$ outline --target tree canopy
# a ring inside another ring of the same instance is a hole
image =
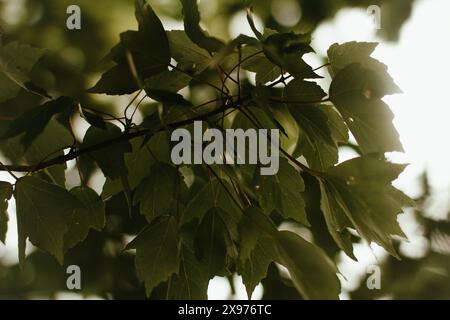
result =
[[[311,66],[304,60],[305,54],[314,54],[309,33],[269,29],[259,30],[254,22],[252,10],[248,9],[247,18],[255,37],[241,35],[228,41],[212,36],[201,25],[201,16],[196,0],[180,0],[185,30],[166,30],[151,5],[144,0],[135,0],[135,14],[139,28],[122,32],[117,43],[103,59],[106,70],[88,91],[89,95],[129,96],[129,102],[118,112],[106,111],[69,92],[55,94],[27,76],[31,69],[43,57],[44,50],[11,41],[0,47],[0,102],[11,101],[22,89],[40,101],[15,118],[0,118],[1,152],[14,163],[0,163],[0,170],[10,173],[16,183],[0,182],[0,240],[5,241],[8,199],[15,198],[18,239],[18,254],[22,272],[30,272],[29,265],[45,259],[47,271],[55,270],[56,279],[41,279],[52,294],[64,285],[61,265],[78,264],[88,273],[83,292],[102,296],[181,299],[206,299],[209,281],[216,276],[231,277],[236,273],[241,276],[249,297],[261,281],[269,296],[277,285],[295,290],[293,296],[306,299],[337,299],[341,291],[335,256],[341,251],[355,260],[353,245],[361,239],[380,245],[395,258],[400,258],[396,244],[404,236],[396,217],[406,207],[415,206],[414,202],[391,184],[406,167],[386,160],[385,152],[403,151],[398,134],[392,123],[393,115],[383,97],[401,92],[383,63],[371,57],[377,43],[353,42],[332,45],[322,66]],[[202,121],[203,127],[219,129],[277,129],[281,131],[280,168],[275,176],[263,176],[257,165],[174,165],[169,155],[172,147],[171,132],[181,127],[191,131],[194,121]],[[339,146],[351,146],[359,156],[339,163]],[[101,194],[95,192],[90,180],[98,168],[105,178]],[[326,89],[316,84],[327,69],[332,84]],[[67,178],[71,170],[80,176],[77,185],[69,188]],[[75,124],[81,121],[88,127],[80,138]],[[27,240],[39,250],[26,257]],[[276,265],[285,266],[291,277],[279,274]],[[308,230],[312,237],[295,230]]]

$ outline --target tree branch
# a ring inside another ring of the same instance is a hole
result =
[[[62,164],[86,154],[103,149],[124,141],[128,141],[142,136],[154,134],[158,132],[166,131],[168,129],[174,129],[188,125],[196,121],[208,119],[210,117],[221,113],[229,109],[234,108],[239,105],[243,101],[237,101],[231,105],[223,106],[206,114],[201,115],[188,119],[168,124],[155,130],[145,129],[132,132],[128,132],[116,138],[109,140],[87,147],[75,150],[73,150],[66,155],[62,155],[40,163],[36,165],[0,165],[0,171],[15,172],[25,172],[30,173],[39,171],[52,166]]]

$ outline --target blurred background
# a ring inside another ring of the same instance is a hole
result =
[[[390,73],[405,93],[385,98],[396,116],[394,123],[398,130],[405,148],[405,154],[389,154],[390,160],[411,164],[395,183],[399,188],[418,201],[418,209],[411,209],[398,218],[410,241],[399,244],[402,262],[390,257],[379,247],[362,242],[356,245],[357,263],[341,254],[337,255],[343,288],[341,299],[450,299],[450,152],[448,148],[450,107],[446,96],[450,63],[448,56],[450,44],[445,34],[450,28],[450,2],[446,0],[271,0],[201,0],[199,4],[203,23],[210,33],[222,39],[229,39],[240,34],[252,35],[245,18],[246,7],[253,6],[257,25],[279,30],[313,31],[313,46],[318,55],[308,54],[308,62],[315,67],[321,65],[329,46],[335,42],[358,41],[376,41],[381,43],[373,56],[388,65]],[[94,84],[103,70],[100,61],[117,41],[120,31],[136,29],[133,0],[0,0],[0,22],[3,43],[15,41],[47,49],[46,54],[33,70],[32,80],[56,95],[77,96],[82,103],[112,113],[129,101],[129,97],[114,97],[87,95],[85,90]],[[121,255],[112,220],[108,228],[111,232],[90,234],[87,241],[74,249],[69,255],[66,263],[82,265],[84,286],[82,294],[84,298],[130,298],[142,296],[143,290],[134,273],[132,255]],[[52,257],[31,248],[26,270],[20,271],[17,266],[17,240],[14,214],[11,213],[6,247],[0,244],[0,298],[81,298],[78,294],[65,292],[65,271]],[[272,265],[267,279],[257,289],[253,298],[293,299],[300,298],[287,280]],[[149,0],[167,29],[182,29],[181,7],[176,0]],[[210,299],[247,298],[239,278],[224,279],[217,278],[212,281],[208,293]],[[0,104],[0,120],[6,121],[39,104],[40,98],[23,91],[15,99]],[[70,31],[66,29],[67,7],[74,4],[80,6],[82,15],[82,29]],[[381,269],[381,290],[369,290],[366,285],[369,268],[377,264]],[[381,7],[381,29],[377,30],[373,17],[366,9],[372,5]],[[2,144],[0,159],[13,164],[19,157]],[[107,203],[107,212],[110,217],[120,217],[116,203],[125,202],[118,198]],[[85,168],[91,171],[91,179],[95,188],[100,194],[104,179],[93,169]],[[341,151],[341,161],[357,156],[351,149],[343,147]],[[72,182],[73,164],[68,163],[67,184]],[[77,124],[81,137],[87,125],[81,122]],[[327,241],[316,237],[313,230],[314,240],[325,246]],[[329,83],[324,80],[319,82],[327,91]],[[8,174],[0,174],[0,180],[9,180]],[[10,201],[10,211],[15,212],[14,202]]]

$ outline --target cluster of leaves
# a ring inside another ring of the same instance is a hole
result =
[[[416,204],[415,210],[411,212],[417,225],[416,236],[420,236],[420,241],[412,241],[414,246],[420,242],[420,248],[411,257],[410,250],[399,250],[401,261],[389,255],[380,262],[381,272],[381,290],[368,290],[365,281],[355,290],[351,294],[351,299],[378,299],[388,297],[397,300],[407,299],[416,300],[432,300],[448,299],[450,294],[449,285],[450,281],[449,268],[450,249],[449,245],[450,233],[450,214],[443,218],[432,217],[428,212],[430,204],[434,202],[428,178],[424,173],[422,177],[422,185],[423,193],[415,200]]]
[[[2,170],[10,172],[17,180],[14,185],[5,182],[1,184],[0,240],[5,239],[8,201],[13,195],[16,201],[20,263],[25,264],[26,241],[51,254],[62,264],[67,253],[86,239],[90,230],[103,230],[108,221],[105,206],[119,194],[127,204],[130,222],[135,227],[122,230],[122,238],[140,228],[134,240],[123,246],[128,252],[134,250],[137,275],[145,284],[147,295],[151,296],[162,287],[166,298],[206,299],[209,280],[216,276],[241,275],[250,297],[258,283],[267,277],[270,265],[276,263],[288,269],[292,283],[304,299],[338,298],[340,288],[334,257],[293,231],[280,231],[279,225],[286,220],[304,228],[313,227],[304,196],[310,184],[304,182],[311,177],[320,187],[320,206],[328,231],[338,248],[354,259],[352,229],[363,239],[380,245],[396,257],[392,236],[404,236],[395,219],[404,207],[413,205],[410,199],[391,185],[405,166],[386,162],[383,153],[403,150],[392,122],[393,115],[382,99],[386,95],[400,92],[384,64],[370,57],[377,44],[352,42],[329,48],[327,65],[333,80],[328,95],[314,80],[322,77],[302,57],[312,51],[309,34],[281,33],[268,29],[262,33],[256,29],[249,11],[248,20],[256,38],[242,35],[226,43],[209,35],[200,26],[200,15],[195,0],[182,0],[185,30],[166,31],[151,6],[143,0],[136,0],[136,14],[139,30],[122,32],[119,43],[105,57],[113,65],[88,92],[98,94],[121,95],[138,93],[120,118],[88,107],[69,97],[50,99],[42,105],[24,113],[0,133],[24,159],[25,165],[0,165]],[[277,128],[282,132],[280,170],[275,176],[261,176],[255,165],[191,165],[175,166],[170,159],[170,131],[182,127],[191,130],[193,121],[203,121],[208,128]],[[100,196],[88,186],[89,170],[84,162],[95,163],[107,178]],[[348,143],[350,130],[357,141],[360,157],[338,164],[339,145]],[[66,162],[74,159],[77,163],[82,185],[71,190],[65,188]],[[6,82],[18,78],[9,76],[22,69],[23,61],[18,58],[0,66]],[[82,116],[90,125],[82,141],[76,140],[71,119]],[[133,117],[144,99],[154,101],[143,111],[144,121],[135,124]],[[29,50],[27,62],[38,59],[41,51]],[[215,98],[205,102],[193,95],[199,91]],[[48,128],[57,129],[60,134],[49,137]],[[27,172],[25,177],[16,177],[16,172]],[[130,117],[130,107],[136,108]],[[141,94],[145,98],[136,103]]]

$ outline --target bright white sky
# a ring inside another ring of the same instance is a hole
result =
[[[448,139],[450,135],[450,102],[446,96],[449,83],[450,68],[448,32],[450,28],[450,0],[419,0],[416,4],[411,20],[404,26],[399,43],[386,43],[375,37],[372,22],[364,10],[342,10],[335,19],[320,26],[315,33],[313,46],[319,54],[325,55],[327,48],[335,42],[358,41],[380,41],[380,45],[375,53],[375,57],[387,64],[391,74],[403,91],[403,95],[392,96],[385,99],[396,115],[394,123],[399,131],[406,151],[405,155],[394,155],[391,159],[412,164],[395,184],[413,197],[420,192],[417,177],[426,169],[430,175],[431,182],[437,202],[430,210],[431,215],[442,216],[447,213],[450,190],[450,151]],[[383,256],[382,249],[374,245],[371,250],[366,246],[360,245],[356,252],[361,263],[353,263],[346,260],[339,268],[348,281],[343,281],[344,289],[351,289],[355,284],[355,274],[364,275],[367,264],[374,263]],[[15,215],[11,214],[6,250],[0,247],[0,259],[15,264],[17,253],[17,241]],[[401,221],[410,239],[410,243],[402,248],[413,255],[420,254],[420,249],[423,245],[422,238],[413,232],[415,226],[406,216]],[[223,279],[213,279],[209,291],[209,299],[222,299],[229,298],[230,293],[228,285]],[[250,34],[250,29],[237,22],[231,30],[233,34],[244,33]],[[237,299],[247,299],[240,280],[235,280],[238,290]],[[263,292],[258,287],[252,298],[259,298]],[[0,174],[1,180],[10,180],[6,174]],[[312,59],[311,64],[320,65],[320,61]],[[10,203],[11,212],[15,211],[14,204]],[[245,21],[245,16],[241,16],[238,21]]]

